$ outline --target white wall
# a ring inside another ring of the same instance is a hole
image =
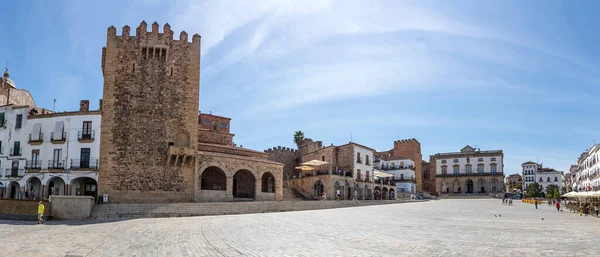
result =
[[[364,180],[366,177],[366,172],[369,172],[369,179],[373,179],[373,160],[374,162],[373,154],[374,154],[372,150],[356,145],[354,145],[354,173],[354,179],[357,179],[357,174],[359,169],[361,173],[361,178]],[[362,163],[357,163],[357,153],[360,153]],[[369,156],[369,165],[367,165],[366,160],[366,156]]]
[[[548,186],[551,185],[556,185],[559,189],[559,193],[562,188],[562,177],[560,172],[538,172],[537,175],[537,181],[542,187],[542,191],[545,193]],[[551,182],[547,182],[549,177],[550,181]],[[556,177],[557,181],[554,181]],[[541,180],[543,182],[540,182],[540,178]]]
[[[535,182],[536,175],[537,169],[537,164],[523,164],[522,166],[523,186],[523,190],[526,190],[526,187],[530,184]]]
[[[503,160],[502,155],[498,154],[497,156],[485,157],[476,157],[473,155],[465,155],[458,158],[444,158],[443,156],[437,157],[435,165],[436,165],[436,174],[441,175],[442,173],[442,165],[447,165],[447,174],[454,174],[453,165],[458,164],[459,166],[459,174],[466,174],[466,164],[472,164],[471,165],[472,169],[471,173],[475,175],[477,172],[477,164],[484,164],[484,173],[490,173],[491,169],[490,164],[493,163],[497,164],[496,167],[496,173],[498,174],[503,173]],[[454,159],[458,159],[458,163],[455,163],[454,164]],[[479,158],[483,158],[483,162],[478,161]],[[496,161],[491,161],[491,158],[496,158]],[[467,163],[467,156],[471,161]],[[443,163],[443,160],[446,160],[446,163]]]

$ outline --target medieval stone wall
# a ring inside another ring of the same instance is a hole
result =
[[[392,156],[398,156],[407,157],[415,161],[415,171],[417,191],[423,191],[423,183],[422,160],[421,147],[419,142],[413,138],[411,139],[399,140],[394,142],[394,147],[392,151]]]
[[[288,179],[298,175],[296,171],[295,172],[295,167],[299,165],[301,160],[298,150],[278,146],[278,147],[269,148],[263,152],[269,154],[268,159],[269,160],[281,163],[283,164],[283,178]]]
[[[343,146],[337,147],[337,165],[339,169],[345,172],[354,171],[354,166],[356,162],[356,157],[354,153],[354,145],[350,144],[348,144]]]
[[[323,148],[322,143],[322,141],[316,141],[316,142],[309,138],[304,138],[300,144],[299,145],[299,150],[298,150],[301,156],[303,156],[307,154]]]
[[[233,146],[233,137],[234,135],[229,133],[223,132],[214,131],[210,131],[206,129],[199,129],[198,134],[198,142],[201,143],[219,144],[222,145]]]
[[[200,38],[197,34],[193,36],[192,42],[188,42],[188,34],[182,31],[178,40],[173,40],[173,33],[167,23],[164,27],[164,33],[158,33],[158,23],[153,23],[151,32],[147,32],[147,24],[143,21],[136,30],[135,36],[131,36],[129,26],[125,26],[121,36],[116,36],[116,29],[112,26],[108,28],[106,46],[103,50],[102,66],[104,81],[101,133],[99,185],[99,194],[108,193],[110,202],[157,202],[192,201],[194,193],[194,163],[181,167],[168,164],[168,153],[169,145],[175,142],[176,135],[183,133],[188,140],[188,146],[196,150],[198,129]]]

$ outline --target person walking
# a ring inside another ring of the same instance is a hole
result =
[[[354,190],[353,199],[355,201],[357,201],[357,190],[356,189]]]
[[[559,201],[557,201],[556,204],[557,212],[560,212],[560,207],[561,205]]]
[[[322,193],[322,201],[325,201],[326,199],[326,193],[324,190]]]
[[[599,214],[599,208],[597,204],[594,206],[594,208],[596,217],[598,218]]]
[[[536,209],[538,209],[538,201],[536,200],[534,200],[534,204]]]
[[[45,207],[42,201],[40,201],[38,206],[38,210],[37,215],[38,213],[38,223],[36,224],[44,224],[43,214],[45,209]]]

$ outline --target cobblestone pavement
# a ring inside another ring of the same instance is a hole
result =
[[[584,217],[566,212],[557,213],[555,209],[544,204],[536,211],[533,205],[516,202],[514,206],[502,206],[501,200],[489,199],[468,200],[445,200],[426,202],[309,211],[222,216],[154,219],[120,220],[101,222],[79,221],[50,221],[43,225],[36,225],[26,221],[12,221],[0,220],[0,256],[600,256],[600,219]]]

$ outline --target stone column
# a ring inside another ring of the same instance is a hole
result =
[[[255,200],[261,200],[259,201],[265,200],[262,197],[261,193],[262,191],[262,177],[257,177],[255,180]]]
[[[226,199],[232,201],[233,199],[233,176],[227,176],[226,179]]]

